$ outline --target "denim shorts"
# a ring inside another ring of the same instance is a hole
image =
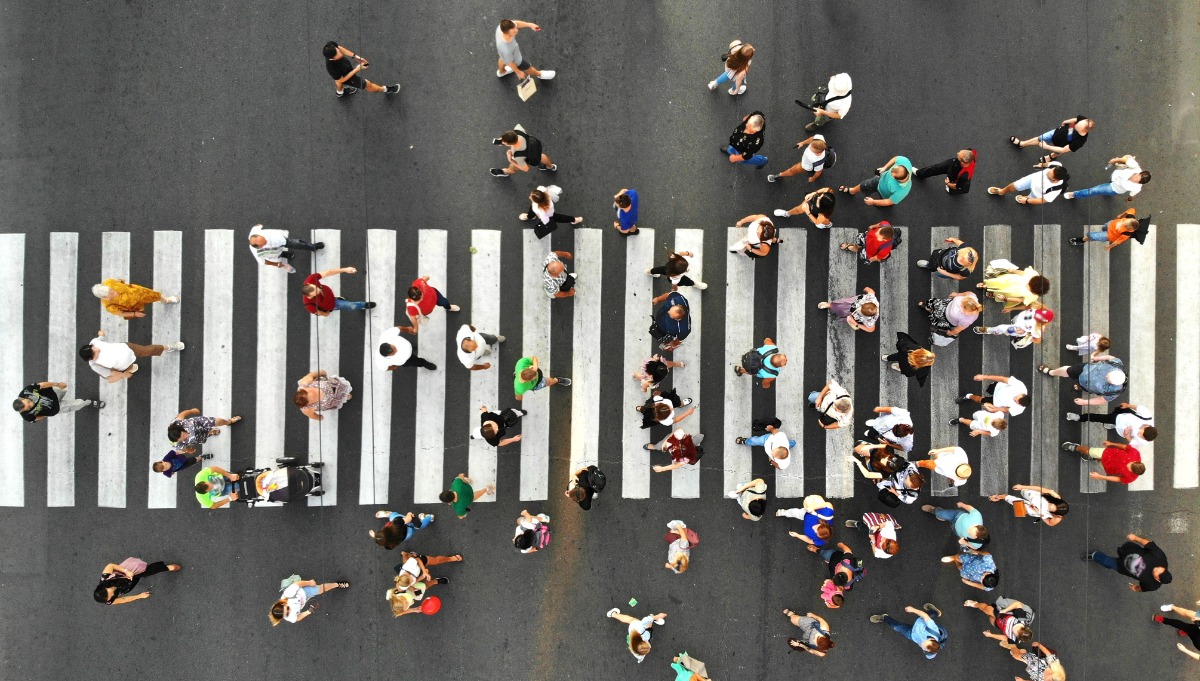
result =
[[[303,586],[302,589],[305,594],[307,600],[320,595],[320,586]]]
[[[1057,129],[1053,129],[1039,136],[1039,141],[1049,144],[1052,142],[1052,139]]]

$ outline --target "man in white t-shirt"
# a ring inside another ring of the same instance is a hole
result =
[[[132,343],[109,342],[104,340],[105,332],[100,329],[96,338],[80,348],[79,353],[80,358],[88,362],[91,369],[111,384],[130,378],[138,369],[136,362],[137,358],[148,356],[159,356],[165,353],[181,351],[186,345],[180,341],[167,345],[159,344],[144,346]]]
[[[1111,159],[1108,164],[1118,166],[1111,174],[1110,182],[1074,192],[1067,192],[1064,196],[1067,200],[1092,196],[1115,196],[1127,193],[1126,201],[1131,201],[1151,179],[1150,171],[1143,171],[1133,155],[1127,155]]]
[[[988,187],[988,194],[1000,196],[1015,192],[1029,192],[1028,196],[1022,194],[1015,197],[1016,202],[1026,205],[1038,205],[1053,202],[1064,189],[1069,178],[1069,174],[1064,166],[1059,161],[1050,161],[1034,165],[1043,169],[1025,176],[1014,182],[1002,187]]]
[[[812,110],[815,116],[814,121],[805,126],[805,131],[811,134],[831,120],[844,118],[849,112],[852,102],[852,80],[848,73],[840,73],[831,76],[823,92],[819,92],[812,97],[813,106]]]
[[[881,441],[894,449],[908,452],[912,450],[914,442],[913,429],[913,423],[910,412],[902,408],[896,407],[881,406],[874,409],[876,417],[865,422],[868,429],[864,435],[869,441]]]
[[[378,354],[375,359],[377,367],[386,371],[393,371],[398,367],[421,367],[431,370],[437,370],[436,365],[417,356],[412,343],[401,335],[401,326],[397,326],[384,331],[379,338]]]
[[[765,426],[766,433],[750,437],[739,437],[735,439],[735,444],[742,444],[749,447],[762,446],[767,455],[770,465],[779,470],[784,470],[791,465],[790,450],[796,446],[796,442],[791,440],[786,433],[773,425],[769,424]]]
[[[1154,440],[1158,433],[1155,424],[1153,413],[1148,407],[1127,403],[1121,403],[1118,407],[1108,414],[1085,414],[1067,413],[1065,418],[1069,421],[1077,421],[1101,423],[1108,427],[1114,428],[1133,448],[1140,450]]]
[[[961,418],[950,420],[950,425],[962,424],[971,428],[970,437],[976,437],[983,435],[991,437],[997,436],[1003,431],[1007,429],[1007,421],[1002,413],[995,413],[985,410],[977,410],[971,418]]]
[[[255,258],[264,266],[280,268],[290,273],[295,273],[295,268],[291,266],[290,261],[293,256],[292,250],[303,250],[313,252],[324,248],[325,244],[320,242],[314,244],[300,239],[291,239],[287,230],[271,229],[265,229],[261,223],[252,227],[248,240],[250,249]]]
[[[471,371],[491,369],[490,362],[483,361],[483,357],[490,356],[494,347],[499,343],[503,343],[506,339],[504,335],[492,335],[479,331],[473,326],[464,324],[458,331],[456,336],[457,354],[460,362]]]
[[[823,174],[828,155],[828,148],[823,135],[817,134],[797,143],[796,147],[803,149],[801,161],[782,172],[778,174],[768,174],[767,178],[768,182],[775,182],[779,179],[796,175],[802,172],[809,172],[813,173],[808,180],[811,184]]]
[[[993,413],[1001,412],[1014,416],[1021,415],[1030,404],[1029,392],[1027,386],[1021,381],[1012,376],[988,375],[980,374],[974,376],[974,380],[982,382],[991,381],[995,382],[986,387],[983,395],[967,393],[956,400],[960,405],[970,401],[980,405],[986,410]]]

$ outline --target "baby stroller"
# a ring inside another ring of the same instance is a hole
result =
[[[303,497],[323,495],[321,469],[324,463],[298,464],[295,457],[281,457],[276,459],[279,468],[252,469],[242,473],[238,481],[232,483],[241,501],[252,507],[256,505],[281,505]]]

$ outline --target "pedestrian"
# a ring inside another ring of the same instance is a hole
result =
[[[992,381],[985,387],[983,395],[975,394],[968,392],[955,401],[960,404],[971,402],[981,405],[984,410],[994,413],[1003,413],[1012,416],[1017,416],[1023,413],[1030,404],[1029,390],[1025,384],[1014,376],[978,374],[972,378],[976,381],[983,382]]]
[[[651,649],[652,626],[657,625],[664,626],[667,613],[661,613],[646,616],[640,620],[621,613],[618,608],[614,608],[606,613],[606,617],[615,619],[624,624],[628,625],[628,630],[626,641],[629,650],[639,663],[645,659]]]
[[[807,194],[801,203],[791,209],[775,209],[773,214],[778,217],[788,218],[797,215],[803,214],[809,219],[811,223],[819,229],[828,229],[832,227],[831,217],[836,204],[836,195],[833,189],[828,187],[823,187]]]
[[[729,246],[729,252],[744,254],[751,259],[764,257],[770,253],[773,244],[780,243],[775,226],[768,216],[761,214],[755,214],[744,217],[734,225],[739,227],[748,224],[746,235]]]
[[[1005,313],[1029,308],[1038,301],[1040,296],[1050,292],[1051,284],[1049,279],[1039,274],[1032,266],[1021,269],[1007,260],[994,260],[986,267],[984,280],[976,285],[977,289],[985,290],[985,295],[992,300],[1005,303],[1004,309]]]
[[[918,180],[945,174],[944,185],[947,193],[953,195],[961,195],[969,192],[975,169],[977,154],[976,149],[962,149],[956,153],[954,157],[936,164],[913,169],[913,173]]]
[[[1034,167],[1040,169],[1002,187],[993,186],[988,188],[988,194],[996,196],[1002,196],[1016,192],[1029,192],[1029,195],[1019,194],[1015,197],[1017,203],[1027,205],[1039,205],[1053,202],[1065,189],[1070,178],[1068,170],[1058,161],[1037,163]],[[1071,192],[1063,195],[1070,198]]]
[[[720,57],[724,65],[724,70],[717,78],[709,82],[707,86],[710,91],[714,91],[718,86],[728,83],[732,83],[727,93],[732,96],[744,94],[747,89],[746,77],[755,53],[755,47],[736,38],[729,44],[727,52]]]
[[[498,413],[490,411],[488,405],[484,404],[480,409],[480,427],[470,433],[470,439],[475,440],[481,439],[494,447],[501,447],[518,442],[522,439],[522,435],[518,434],[511,437],[505,437],[509,429],[515,427],[523,416],[527,415],[528,411],[512,408],[508,408]]]
[[[847,528],[855,528],[862,526],[867,532],[874,557],[883,560],[894,556],[899,552],[898,531],[902,527],[891,515],[871,512],[863,515],[861,521],[850,519],[846,520],[844,524]]]
[[[363,302],[348,301],[341,297],[335,295],[330,287],[321,282],[323,278],[335,276],[342,274],[355,274],[358,270],[354,267],[342,267],[311,274],[304,281],[302,289],[304,307],[309,313],[321,317],[327,317],[333,311],[365,311],[373,308],[377,305],[371,301]]]
[[[830,379],[820,391],[811,391],[807,397],[808,404],[818,412],[818,419],[823,429],[832,430],[843,427],[853,427],[853,407],[850,393],[835,380]]]
[[[1093,359],[1102,354],[1106,354],[1111,347],[1111,340],[1098,332],[1093,332],[1086,335],[1078,337],[1075,344],[1065,344],[1065,348],[1076,352],[1082,356],[1089,356]]]
[[[817,614],[810,612],[803,617],[789,609],[784,609],[783,613],[787,616],[792,624],[800,629],[799,637],[788,637],[788,645],[793,649],[802,650],[820,657],[825,657],[828,650],[835,646],[830,636],[830,628],[829,623]]]
[[[961,545],[957,554],[946,556],[941,559],[942,563],[954,565],[959,571],[961,580],[966,585],[985,591],[991,591],[998,585],[999,573],[991,553]]]
[[[1029,652],[1014,646],[1010,651],[1010,655],[1018,661],[1026,664],[1026,673],[1030,675],[1028,680],[1016,677],[1017,681],[1066,681],[1067,676],[1064,668],[1055,651],[1038,642],[1033,642],[1034,652]]]
[[[556,230],[558,224],[563,223],[574,225],[580,225],[584,220],[583,216],[575,216],[556,212],[556,205],[562,195],[562,189],[555,185],[539,186],[529,194],[531,205],[530,211],[520,213],[517,218],[522,221],[534,221],[533,227],[536,238],[541,239]]]
[[[917,306],[926,312],[931,327],[933,343],[946,346],[977,321],[983,309],[975,293],[970,291],[963,292],[955,291],[945,298],[932,298],[922,301],[918,301]]]
[[[590,510],[593,498],[601,493],[606,486],[607,478],[597,465],[589,465],[577,471],[571,476],[565,495],[577,503],[585,511]]]
[[[826,309],[839,318],[844,320],[854,330],[872,333],[876,330],[879,314],[879,302],[876,292],[868,286],[862,289],[864,293],[854,296],[820,302],[816,305],[820,309]]]
[[[840,249],[858,254],[862,264],[880,263],[888,259],[896,246],[900,245],[902,239],[901,230],[893,227],[888,221],[882,221],[871,226],[864,232],[857,234],[854,244],[840,243]]]
[[[832,536],[832,522],[834,515],[834,510],[831,504],[818,495],[811,495],[804,499],[802,507],[776,510],[776,516],[798,519],[803,522],[803,534],[791,531],[789,535],[804,542],[809,545],[809,550],[815,553],[827,545]]]
[[[216,465],[211,465],[199,470],[194,479],[194,490],[197,501],[203,509],[217,509],[239,500],[239,495],[233,483],[239,481],[241,476],[230,472]]]
[[[145,317],[145,306],[154,303],[175,304],[179,302],[178,296],[164,296],[161,292],[135,284],[126,283],[124,279],[113,279],[109,278],[91,288],[93,295],[101,300],[106,311],[127,320]]]
[[[1113,428],[1131,446],[1137,448],[1148,444],[1156,439],[1158,432],[1154,424],[1154,415],[1148,407],[1127,403],[1122,403],[1108,414],[1080,413],[1068,412],[1065,417],[1067,421],[1101,423]]]
[[[667,259],[665,264],[646,270],[646,273],[655,278],[668,277],[674,292],[680,286],[690,286],[704,291],[709,286],[705,283],[695,281],[685,274],[689,271],[689,258],[696,257],[691,251],[674,252],[667,248]]]
[[[962,417],[949,420],[949,425],[964,425],[970,427],[970,437],[978,437],[984,435],[994,438],[1007,429],[1008,422],[1003,413],[993,412],[984,409],[975,411],[971,418]]]
[[[572,259],[572,254],[566,251],[551,251],[543,262],[542,280],[544,293],[550,298],[555,299],[573,297],[576,293],[575,287],[577,278],[576,273],[569,273],[562,258]]]
[[[827,85],[820,87],[811,99],[812,106],[808,106],[797,100],[797,104],[809,109],[813,112],[815,117],[813,121],[805,126],[806,133],[813,133],[831,120],[839,120],[844,118],[851,108],[852,100],[852,79],[847,73],[838,73],[830,77]]]
[[[151,592],[148,590],[133,596],[127,596],[139,583],[144,578],[164,572],[176,572],[181,570],[182,566],[174,563],[170,564],[161,561],[150,563],[135,557],[130,557],[118,564],[108,564],[103,568],[99,583],[94,591],[94,601],[107,605],[123,604],[151,597]]]
[[[897,332],[896,353],[881,356],[882,361],[886,363],[890,369],[897,371],[907,377],[916,379],[919,386],[924,387],[932,366],[936,359],[935,353],[924,347],[905,332]]]
[[[692,322],[690,312],[690,306],[686,298],[680,293],[676,291],[669,291],[653,298],[652,305],[658,305],[662,303],[654,317],[649,332],[652,337],[659,342],[660,349],[667,351],[672,351],[680,346],[692,332]]]
[[[321,50],[326,60],[327,73],[334,79],[337,98],[352,95],[364,88],[368,92],[381,92],[391,95],[397,94],[400,90],[400,84],[381,86],[362,77],[361,72],[368,68],[369,62],[347,48],[329,40]]]
[[[906,156],[894,156],[883,166],[877,169],[874,177],[865,180],[854,186],[839,186],[838,191],[856,196],[859,192],[865,193],[864,202],[868,205],[882,207],[897,205],[907,197],[912,186],[912,163]],[[868,194],[879,193],[880,199],[873,198]]]
[[[768,182],[775,182],[779,179],[796,175],[806,171],[813,174],[807,179],[810,183],[815,181],[823,174],[828,156],[828,148],[824,135],[816,134],[795,144],[797,149],[803,149],[801,161],[778,174],[768,174],[767,178]]]
[[[1055,318],[1054,312],[1046,308],[1039,302],[1032,302],[1030,307],[1021,311],[1014,315],[1009,323],[990,327],[984,326],[973,327],[973,332],[980,335],[989,335],[1006,336],[1011,339],[1010,343],[1014,348],[1019,349],[1041,342],[1046,328]]]
[[[1026,516],[1043,522],[1048,526],[1052,527],[1060,523],[1069,510],[1069,506],[1057,491],[1038,486],[1017,484],[1011,488],[1019,495],[994,494],[989,496],[989,500],[993,502],[1006,502],[1013,506],[1017,517]]]
[[[895,457],[904,463],[904,467],[889,475],[877,470],[870,470],[863,461],[853,455],[846,458],[856,466],[865,479],[874,482],[878,490],[877,497],[884,504],[892,508],[898,507],[902,504],[912,504],[918,497],[921,489],[925,482],[925,478],[916,465],[906,461],[900,457]]]
[[[928,271],[939,277],[961,281],[965,279],[974,271],[979,259],[978,252],[973,247],[965,246],[961,239],[951,237],[943,240],[950,246],[946,248],[934,250],[928,258],[916,261],[917,267]]]
[[[752,165],[759,169],[765,166],[769,158],[758,153],[764,144],[765,116],[761,111],[754,111],[745,116],[731,135],[728,144],[720,148],[721,153],[727,156],[730,163],[740,163]]]
[[[233,425],[242,420],[242,416],[233,416],[228,419],[201,415],[201,410],[196,407],[179,412],[167,429],[167,437],[181,453],[194,453],[197,447],[203,445],[210,436],[215,436],[221,434],[220,427]]]
[[[1093,471],[1088,474],[1090,478],[1128,485],[1146,472],[1146,465],[1142,462],[1139,450],[1127,444],[1105,441],[1103,447],[1090,447],[1072,442],[1063,442],[1061,448],[1065,451],[1077,452],[1082,455],[1085,461],[1098,460],[1105,473]]]
[[[766,337],[761,346],[745,353],[742,357],[739,365],[733,365],[733,372],[738,376],[751,375],[755,383],[767,390],[771,387],[788,360],[787,356],[781,353],[772,338]]]
[[[914,444],[914,437],[913,420],[909,411],[900,407],[888,406],[879,406],[872,409],[877,416],[866,421],[867,430],[863,436],[871,441],[877,441],[897,451],[910,452]]]
[[[757,478],[739,486],[727,493],[728,497],[737,501],[743,511],[742,518],[756,522],[760,521],[765,514],[767,505],[767,483],[761,478]]]
[[[844,606],[845,598],[842,588],[837,586],[830,578],[823,581],[820,594],[822,600],[828,609],[838,609]]]
[[[738,437],[734,439],[735,444],[744,445],[748,447],[762,446],[766,454],[770,465],[777,470],[786,470],[792,463],[790,453],[797,443],[789,438],[787,434],[777,426],[770,424],[765,427],[765,433],[760,435],[748,437]],[[772,420],[777,424],[777,420]]]
[[[638,216],[639,196],[636,190],[622,188],[614,198],[614,207],[617,220],[612,224],[621,236],[629,236],[638,233]]]
[[[691,435],[681,428],[677,428],[656,447],[651,443],[643,445],[643,449],[650,451],[663,451],[671,457],[672,463],[666,466],[653,464],[652,469],[655,473],[669,472],[684,466],[694,466],[698,463],[704,452],[700,444],[703,440],[703,434]]]
[[[496,73],[497,77],[503,77],[511,73],[515,73],[519,79],[524,80],[530,75],[541,80],[551,80],[556,76],[556,70],[539,70],[524,59],[516,39],[520,29],[530,29],[538,33],[543,29],[537,24],[518,20],[502,19],[499,24],[495,33],[495,41],[499,56]]]
[[[462,309],[457,305],[449,303],[445,296],[436,288],[429,285],[430,275],[423,275],[413,281],[406,295],[406,313],[410,321],[410,326],[402,328],[402,330],[415,335],[419,332],[420,325],[428,320],[430,315],[436,307],[441,307],[450,312],[458,312]]]
[[[676,672],[676,676],[675,681],[712,681],[712,679],[706,676],[707,672],[706,666],[701,662],[692,658],[685,652],[673,658],[671,669]]]
[[[458,331],[456,335],[457,355],[462,365],[472,371],[486,370],[491,368],[491,361],[482,361],[486,357],[491,356],[498,343],[503,343],[506,339],[504,335],[486,333],[469,324],[464,324]]]
[[[489,484],[479,491],[475,491],[470,480],[465,473],[460,473],[452,482],[449,490],[442,492],[439,496],[440,501],[450,505],[459,519],[465,518],[470,511],[474,502],[486,495],[495,493],[495,484]]]
[[[131,378],[138,369],[136,362],[138,357],[159,356],[165,353],[182,351],[187,346],[180,340],[168,345],[156,344],[145,346],[132,343],[109,342],[105,340],[106,333],[101,329],[95,338],[80,348],[78,353],[81,359],[88,362],[91,369],[109,383],[114,383]]]
[[[402,543],[412,538],[415,533],[428,527],[435,519],[435,515],[422,513],[418,514],[409,513],[405,514],[384,510],[379,510],[374,514],[377,519],[388,519],[380,530],[369,530],[368,534],[377,544],[387,550],[392,550]]]
[[[442,578],[430,582],[418,581],[413,582],[411,577],[399,573],[396,578],[396,586],[385,592],[385,600],[389,603],[390,609],[394,617],[398,617],[420,613],[435,614],[440,608],[440,599],[436,596],[431,596],[425,601],[425,596],[429,589],[446,579]],[[401,588],[401,582],[409,585]],[[432,603],[434,609],[430,609]]]
[[[522,553],[526,554],[536,552],[548,546],[551,540],[550,517],[543,513],[535,515],[531,514],[526,510],[522,510],[516,521],[516,527],[513,542],[514,546]]]
[[[911,464],[905,457],[899,454],[897,449],[890,446],[885,442],[873,443],[865,441],[857,441],[852,453],[862,458],[868,470],[888,476],[905,471]]]
[[[1064,193],[1064,198],[1071,200],[1077,198],[1085,198],[1091,196],[1117,196],[1123,194],[1128,194],[1125,200],[1130,202],[1152,178],[1149,171],[1142,170],[1135,157],[1131,155],[1126,155],[1108,160],[1109,165],[1116,168],[1111,175],[1109,183],[1103,183],[1086,189]]]
[[[269,229],[264,228],[262,224],[256,224],[251,229],[248,240],[251,253],[262,266],[281,268],[291,274],[297,270],[289,263],[294,256],[293,250],[301,250],[313,252],[325,248],[324,242],[311,243],[304,240],[291,238],[287,230]]]
[[[450,583],[448,578],[433,578],[427,568],[454,562],[463,562],[462,554],[457,554],[445,556],[428,556],[411,552],[401,551],[402,562],[394,567],[397,573],[395,580],[397,590],[417,591],[418,583],[428,587]],[[424,593],[417,594],[417,601],[424,597]]]
[[[674,388],[668,391],[655,390],[643,405],[637,405],[634,409],[643,415],[642,429],[649,429],[656,423],[663,426],[672,427],[696,411],[694,407],[680,415],[675,415],[675,409],[691,405],[693,401],[692,398],[681,398]],[[648,450],[652,450],[652,447],[644,447]]]
[[[1009,143],[1018,148],[1022,148],[1036,145],[1049,153],[1042,157],[1042,161],[1050,161],[1062,155],[1082,148],[1087,141],[1088,134],[1094,129],[1094,121],[1083,114],[1064,120],[1059,126],[1038,136],[1023,140],[1015,136],[1009,137]]]
[[[152,464],[152,470],[162,474],[169,479],[177,472],[179,472],[203,460],[208,460],[213,458],[213,454],[196,454],[188,455],[173,449],[168,452],[161,460]]]
[[[922,610],[909,606],[905,606],[905,611],[916,615],[917,619],[913,625],[906,625],[891,617],[886,613],[870,616],[870,622],[875,623],[886,623],[895,631],[919,646],[924,651],[926,659],[933,659],[944,646],[948,638],[948,632],[933,617],[942,617],[942,612],[933,603],[925,603]]]
[[[966,483],[973,472],[966,453],[961,447],[951,446],[928,451],[929,459],[915,462],[919,468],[930,470],[948,479],[954,486],[959,487]]]
[[[1079,406],[1099,405],[1114,401],[1118,395],[1126,389],[1128,380],[1122,360],[1110,355],[1102,355],[1082,364],[1065,366],[1053,369],[1044,364],[1038,365],[1038,371],[1048,376],[1074,378],[1078,383],[1074,386],[1077,391],[1091,394],[1096,396],[1087,399],[1075,398],[1074,403]]]
[[[686,572],[690,564],[690,551],[693,546],[699,543],[698,535],[679,520],[673,520],[668,523],[669,531],[664,538],[668,543],[668,553],[665,568],[677,574]]]
[[[346,581],[319,583],[314,580],[302,580],[297,578],[281,589],[281,597],[271,607],[269,611],[269,620],[274,627],[284,621],[295,623],[299,622],[315,612],[319,604],[308,602],[316,597],[334,589],[342,589],[349,588],[350,583]]]
[[[334,411],[338,410],[353,398],[351,384],[347,379],[337,376],[331,376],[323,369],[310,372],[297,381],[297,390],[293,396],[293,404],[298,407],[305,416],[311,420],[320,421],[324,419],[324,412]]]
[[[850,547],[840,542],[832,547],[827,546],[815,552],[819,558],[827,564],[830,582],[842,593],[852,590],[854,584],[861,580],[865,573],[862,560],[856,557]]]
[[[1162,611],[1177,614],[1188,619],[1184,620],[1172,618],[1166,618],[1161,615],[1153,615],[1152,620],[1176,629],[1179,636],[1189,638],[1195,648],[1200,649],[1200,616],[1196,611],[1187,609],[1171,604],[1166,604],[1160,607]],[[1177,643],[1177,649],[1196,660],[1200,660],[1200,653],[1188,650],[1183,643]]]
[[[492,140],[493,145],[506,147],[506,157],[509,164],[504,168],[490,168],[489,173],[494,177],[508,177],[518,172],[529,172],[531,164],[537,164],[540,171],[555,172],[558,168],[543,151],[543,145],[539,139],[528,134],[519,124],[512,130],[507,131],[499,137]]]
[[[106,404],[99,400],[72,399],[64,403],[68,384],[64,382],[55,382],[46,381],[30,384],[22,389],[13,404],[13,408],[27,423],[39,422],[56,415],[71,413],[91,405],[101,410]]]
[[[1104,229],[1095,231],[1085,231],[1083,237],[1073,237],[1069,239],[1070,245],[1081,246],[1089,242],[1106,243],[1105,250],[1109,251],[1133,237],[1141,241],[1145,237],[1138,238],[1138,234],[1142,231],[1142,222],[1135,217],[1136,213],[1136,208],[1129,208],[1105,225]]]
[[[685,362],[676,362],[656,354],[643,362],[640,369],[631,376],[638,381],[642,392],[658,388],[661,383],[669,375],[671,368],[682,368],[686,366]]]
[[[1107,555],[1099,551],[1093,551],[1083,556],[1084,560],[1093,561],[1102,566],[1138,581],[1129,585],[1130,590],[1137,592],[1148,592],[1157,590],[1160,586],[1172,583],[1172,575],[1168,569],[1168,560],[1166,555],[1155,542],[1130,533],[1127,537],[1127,542],[1120,546],[1115,557]]]
[[[931,514],[940,521],[951,523],[954,534],[959,538],[959,545],[974,549],[982,549],[990,540],[990,533],[983,523],[982,514],[972,506],[961,502],[956,502],[957,508],[945,509],[938,508],[927,504],[922,506],[921,510]]]
[[[380,334],[378,351],[380,356],[376,358],[376,366],[382,370],[393,371],[399,367],[419,367],[431,370],[437,370],[437,365],[417,356],[416,351],[412,343],[401,335],[403,329],[410,328],[402,325],[389,328]]]
[[[1035,615],[1031,607],[1017,600],[1001,596],[992,604],[981,603],[974,600],[965,600],[963,606],[981,611],[1001,633],[983,632],[984,636],[999,641],[1002,648],[1012,650],[1015,645],[1026,644],[1033,640],[1033,632],[1031,625]]]
[[[540,368],[539,360],[535,355],[519,358],[515,366],[514,373],[514,391],[515,397],[518,401],[522,400],[525,393],[539,390],[556,385],[568,387],[572,384],[571,379],[564,377],[547,377]]]

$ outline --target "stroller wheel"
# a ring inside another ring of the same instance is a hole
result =
[[[314,468],[321,468],[326,464],[323,462],[315,462],[313,463],[309,463],[308,466]]]
[[[275,460],[277,464],[287,466],[295,463],[296,459],[295,457],[280,457]]]

